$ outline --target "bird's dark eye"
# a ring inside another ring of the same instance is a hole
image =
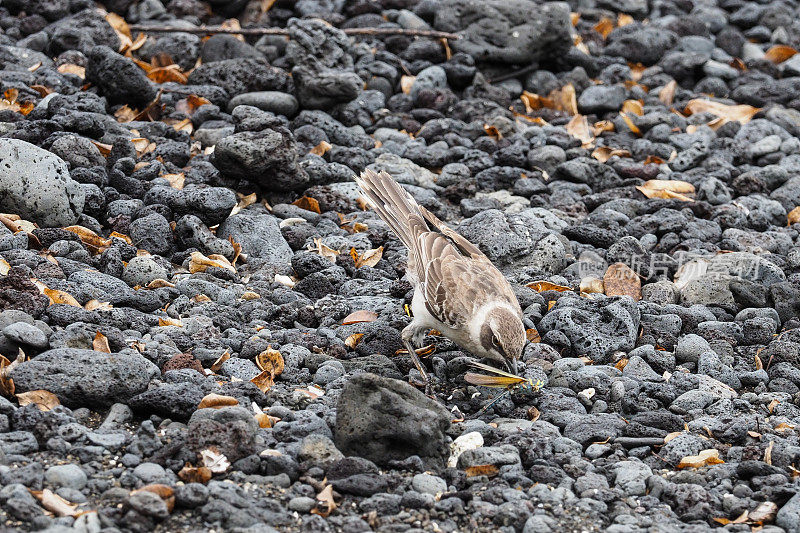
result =
[[[492,336],[492,345],[496,348],[500,348],[500,344],[498,339],[496,336]]]

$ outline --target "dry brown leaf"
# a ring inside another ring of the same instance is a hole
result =
[[[223,363],[232,357],[227,350],[211,365],[210,370],[216,374],[220,369]]]
[[[648,155],[644,161],[643,164],[647,165],[648,164],[654,164],[659,165],[665,163],[665,161],[661,158],[657,156],[652,155]]]
[[[273,427],[275,422],[274,418],[269,415],[265,413],[261,412],[262,413],[256,413],[254,416],[256,420],[261,428],[269,428]]]
[[[598,23],[594,25],[593,29],[598,33],[605,39],[607,38],[609,34],[613,31],[614,27],[614,22],[610,19],[606,17],[602,17]]]
[[[210,393],[203,397],[198,405],[197,409],[212,408],[218,408],[230,406],[234,406],[239,404],[238,400],[234,397]]]
[[[132,37],[131,31],[125,19],[116,13],[110,12],[105,15],[106,22],[118,33],[131,39]]]
[[[641,281],[638,275],[629,267],[623,263],[615,263],[609,266],[603,277],[603,283],[606,296],[629,296],[637,301],[641,299]]]
[[[499,472],[499,467],[495,465],[491,464],[487,464],[483,465],[478,465],[472,466],[465,468],[466,477],[486,476],[491,477],[496,476]]]
[[[93,350],[104,353],[111,353],[111,351],[107,337],[98,330],[93,340]]]
[[[756,524],[771,523],[775,518],[778,511],[778,507],[774,502],[766,501],[758,504],[756,508],[749,513],[749,521]]]
[[[187,98],[179,100],[176,104],[176,111],[182,112],[190,115],[194,113],[196,109],[203,105],[212,104],[209,100],[203,97],[192,94],[187,97]]]
[[[326,485],[316,496],[316,505],[310,512],[310,513],[319,515],[326,519],[336,508],[337,506],[334,500],[332,485]]]
[[[604,290],[603,280],[595,277],[586,277],[581,279],[579,290],[580,294],[600,294],[604,293],[605,289]]]
[[[246,291],[242,294],[241,299],[250,301],[248,300],[260,299],[261,297],[258,293],[251,291]]]
[[[416,76],[404,75],[401,78],[400,83],[401,89],[404,94],[409,94],[413,85],[416,80]]]
[[[670,80],[659,92],[658,97],[661,102],[668,106],[673,104],[675,95],[677,87],[677,82],[674,80]]]
[[[194,467],[187,463],[178,473],[178,477],[185,483],[197,483],[206,484],[213,477],[210,469],[204,466],[198,467]]]
[[[797,224],[795,223],[800,223],[800,206],[793,208],[789,213],[787,217],[788,225]]]
[[[160,278],[158,278],[151,281],[146,287],[149,289],[155,289],[169,287],[175,287],[175,284]]]
[[[636,135],[641,135],[641,131],[628,114],[624,112],[620,112],[619,115],[623,120],[632,133]]]
[[[158,325],[162,327],[166,326],[170,326],[183,327],[181,319],[176,319],[169,317],[159,317],[158,321]]]
[[[794,429],[795,425],[788,423],[784,422],[777,425],[774,429],[776,431],[781,432]]]
[[[149,492],[155,494],[164,501],[169,512],[173,511],[175,503],[175,495],[173,487],[163,484],[151,484],[132,491],[132,494],[139,492]]]
[[[237,204],[232,210],[230,214],[231,216],[236,214],[257,201],[257,197],[256,193],[252,193],[248,195],[244,195],[240,193],[236,193],[239,199]]]
[[[284,361],[283,357],[279,351],[274,349],[270,345],[268,348],[257,355],[255,359],[256,364],[260,370],[270,372],[274,378],[280,375],[284,369]]]
[[[321,213],[319,203],[314,197],[304,196],[295,201],[291,204],[301,208],[302,209],[313,212],[319,214]]]
[[[530,328],[526,329],[526,338],[529,342],[533,343],[537,343],[541,341],[541,338],[539,332],[534,328]]]
[[[602,120],[593,124],[592,128],[592,132],[595,137],[599,136],[605,132],[613,132],[615,129],[614,123],[609,120]]]
[[[359,310],[350,314],[342,320],[342,325],[348,325],[358,323],[367,322],[371,322],[377,319],[377,313],[367,310]]]
[[[76,234],[87,248],[95,255],[102,252],[112,244],[112,241],[97,234],[93,231],[85,227],[77,225],[75,225],[62,228],[65,230]]]
[[[171,82],[187,85],[188,81],[187,75],[183,73],[178,65],[173,64],[163,67],[159,67],[153,68],[147,73],[147,77],[153,81],[160,84]]]
[[[692,456],[687,456],[682,459],[676,468],[680,469],[689,467],[694,468],[700,468],[704,466],[724,463],[724,461],[719,458],[719,451],[716,449],[708,449],[701,451],[698,455]]]
[[[25,353],[19,348],[17,357],[13,362],[8,360],[8,359],[0,353],[0,394],[7,397],[13,397],[15,392],[15,386],[13,380],[10,376],[12,370],[21,364],[25,358]]]
[[[315,155],[322,156],[326,153],[332,148],[331,144],[323,140],[317,145],[311,149],[310,153]]]
[[[250,380],[258,389],[265,393],[274,385],[274,377],[270,371],[262,371],[262,372]]]
[[[537,292],[551,291],[564,292],[573,290],[571,287],[554,284],[550,282],[546,281],[536,281],[531,283],[527,284],[527,287]]]
[[[756,370],[761,370],[765,367],[763,367],[763,363],[759,355],[757,353],[754,357],[754,363]]]
[[[571,115],[577,115],[578,113],[576,92],[574,86],[570,83],[567,84],[559,90],[556,90],[550,93],[549,97],[555,103],[556,109],[564,111]]]
[[[190,134],[194,131],[194,127],[192,122],[190,118],[186,118],[178,121],[176,121],[173,119],[165,119],[164,122],[170,124],[175,131],[183,131]]]
[[[613,148],[605,146],[597,147],[591,154],[594,158],[603,163],[607,162],[610,158],[614,156],[621,157],[630,157],[632,156],[631,152],[625,149]]]
[[[760,109],[749,105],[728,105],[713,101],[704,99],[693,99],[688,102],[684,112],[689,115],[699,113],[709,113],[716,116],[720,119],[719,123],[711,127],[715,129],[729,121],[737,121],[743,124],[749,122]]]
[[[503,138],[502,134],[496,126],[488,124],[484,124],[483,128],[486,135],[490,137],[495,140],[498,140]]]
[[[42,292],[50,299],[51,304],[65,304],[77,307],[82,307],[74,297],[67,293],[63,291],[47,288],[45,287]]]
[[[714,521],[722,525],[737,524],[742,524],[747,522],[749,518],[749,514],[748,510],[744,510],[736,519],[732,520],[723,517],[717,518],[713,518]]]
[[[181,173],[168,174],[164,174],[159,177],[167,180],[172,188],[179,190],[181,190],[184,188],[185,180],[185,175],[182,171]]]
[[[345,345],[354,350],[364,336],[364,333],[354,333],[346,338]]]
[[[208,302],[212,300],[210,297],[206,295],[201,293],[196,295],[191,298],[192,301],[198,303]]]
[[[126,104],[116,110],[114,114],[116,120],[121,123],[125,123],[133,121],[136,116],[138,112],[132,109]]]
[[[636,186],[636,189],[649,198],[676,199],[683,201],[693,201],[691,197],[686,196],[686,194],[694,194],[695,190],[694,186],[687,182],[679,180],[648,180],[641,186]]]
[[[774,45],[765,53],[764,58],[776,64],[784,62],[799,52],[795,49],[786,45]]]
[[[41,411],[48,411],[61,404],[56,395],[46,390],[35,390],[16,394],[16,396],[20,406],[24,406],[30,404],[34,404]]]
[[[524,91],[520,97],[520,98],[526,108],[526,112],[529,113],[536,110],[544,108],[554,108],[554,103],[549,98],[543,97],[537,94]],[[523,116],[523,118],[529,118]]]
[[[642,101],[638,100],[625,100],[622,106],[621,111],[625,113],[640,116],[644,115],[643,105]]]
[[[765,451],[763,461],[765,463],[768,465],[772,465],[772,453],[774,445],[774,441],[770,441]]]
[[[535,422],[539,419],[541,414],[539,409],[535,406],[531,406],[527,411],[527,414],[528,418],[531,422]]]
[[[312,248],[310,244],[309,247],[310,251],[316,251],[320,255],[334,262],[336,261],[336,257],[340,254],[338,251],[334,250],[323,243],[321,238],[314,238],[313,241],[315,248]]]
[[[29,489],[29,491],[34,497],[38,499],[44,508],[59,517],[69,516],[74,517],[79,516],[78,505],[72,503],[58,495],[47,489],[40,491],[35,491]]]
[[[217,254],[212,254],[208,257],[199,252],[195,251],[190,254],[189,271],[191,273],[204,272],[211,267],[225,269],[235,273],[236,269],[232,265],[224,256]]]
[[[363,254],[359,255],[355,248],[351,248],[350,253],[356,268],[360,268],[364,266],[373,267],[381,260],[383,252],[383,246],[379,247],[380,248],[367,250]]]
[[[565,127],[567,133],[581,141],[583,148],[589,148],[593,146],[594,140],[594,136],[590,130],[588,121],[585,116],[576,114],[568,123]]]
[[[85,72],[85,67],[69,63],[65,63],[58,66],[57,71],[63,74],[72,74],[84,79],[86,75]]]
[[[762,434],[754,431],[748,431],[747,433],[750,437],[758,439],[762,437]]]

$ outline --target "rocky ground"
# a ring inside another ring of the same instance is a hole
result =
[[[102,10],[91,0],[3,0],[0,6],[0,354],[0,528],[4,531],[380,531],[629,532],[652,531],[800,531],[800,53],[800,9],[795,1],[588,0],[566,4],[516,0],[109,0]],[[529,328],[522,374],[544,384],[538,392],[516,392],[483,409],[498,392],[463,381],[473,357],[434,333],[425,339],[437,348],[424,359],[434,378],[434,399],[421,393],[418,373],[399,351],[412,289],[404,277],[405,250],[383,222],[365,208],[351,177],[366,168],[389,171],[417,200],[482,248],[514,284]],[[289,35],[250,36],[139,32],[131,23],[189,29],[201,24],[285,28]],[[371,27],[451,32],[460,38],[345,34]]]

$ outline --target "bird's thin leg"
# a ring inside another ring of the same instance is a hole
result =
[[[425,369],[414,348],[411,341],[417,331],[416,325],[413,322],[403,329],[401,336],[404,346],[408,352],[414,365],[420,373],[425,383],[425,391],[426,395],[430,395],[432,392],[431,378]]]

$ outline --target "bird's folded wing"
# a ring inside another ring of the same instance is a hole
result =
[[[484,262],[467,255],[463,255],[457,247],[441,234],[430,232],[419,235],[415,254],[416,268],[425,296],[427,309],[431,314],[446,326],[456,329],[464,327],[480,307],[491,300],[498,300],[518,308],[516,298],[504,277],[488,260]]]

